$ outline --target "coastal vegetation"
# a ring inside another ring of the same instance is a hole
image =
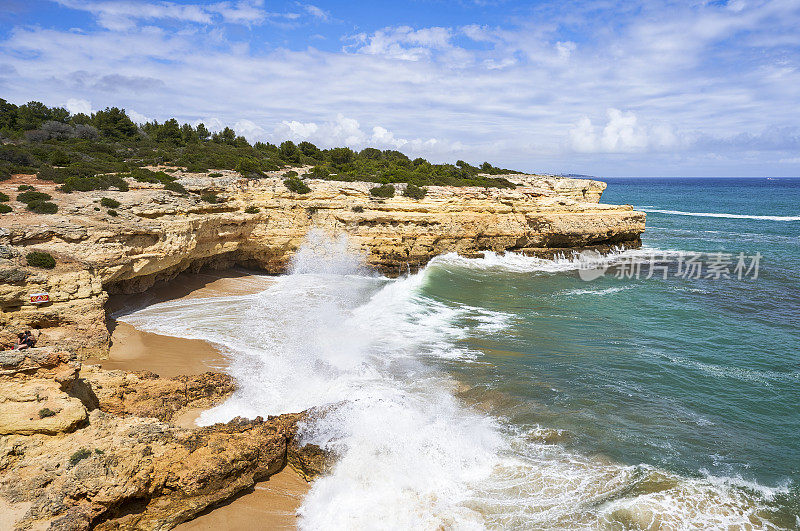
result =
[[[293,176],[284,180],[284,184],[286,188],[295,193],[301,194],[305,194],[311,191],[310,187],[305,183],[297,176]]]
[[[370,189],[370,194],[375,197],[386,198],[394,197],[395,193],[395,189],[393,185],[389,184],[385,184],[380,186],[374,187]]]
[[[330,180],[375,182],[380,185],[407,183],[413,185],[406,197],[418,198],[422,187],[428,185],[511,187],[515,186],[501,175],[517,172],[496,167],[487,162],[475,167],[460,159],[454,164],[434,164],[422,158],[411,159],[400,151],[366,148],[358,151],[345,147],[322,149],[307,141],[297,143],[287,140],[277,145],[267,142],[251,143],[228,127],[213,133],[203,124],[181,124],[175,119],[136,124],[122,108],[110,107],[91,114],[70,114],[65,108],[48,106],[34,101],[18,106],[0,98],[0,181],[18,173],[35,174],[42,180],[58,183],[62,192],[117,189],[125,192],[128,188],[125,176],[141,182],[161,183],[168,190],[182,194],[188,193],[170,174],[148,170],[146,166],[169,166],[191,172],[208,172],[212,170],[233,170],[248,178],[261,178],[267,172],[303,166],[311,169],[301,177],[292,169],[283,175],[295,189],[303,189],[295,184],[307,177]],[[53,207],[36,206],[33,211],[47,210]],[[221,176],[220,171],[213,171],[210,176]]]
[[[45,252],[33,251],[26,254],[26,261],[29,266],[45,269],[53,269],[56,264],[54,257],[49,253]]]

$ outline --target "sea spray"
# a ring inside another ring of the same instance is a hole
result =
[[[254,296],[165,303],[122,317],[144,329],[213,341],[228,354],[239,388],[228,401],[202,414],[200,424],[226,421],[238,415],[251,417],[312,409],[314,413],[303,427],[302,440],[322,445],[338,457],[331,474],[315,481],[300,510],[300,527],[311,529],[553,528],[707,527],[742,526],[770,527],[759,495],[716,478],[688,478],[647,466],[627,466],[569,451],[560,445],[541,443],[521,429],[457,399],[458,382],[442,369],[441,361],[469,364],[481,360],[481,353],[470,348],[465,340],[503,332],[514,316],[478,306],[437,300],[425,294],[432,278],[447,272],[493,274],[499,271],[551,275],[578,267],[572,258],[549,261],[508,254],[468,260],[451,254],[436,259],[420,273],[394,281],[366,274],[357,255],[351,254],[345,239],[329,239],[317,233],[296,255],[291,274],[281,277],[266,290]]]

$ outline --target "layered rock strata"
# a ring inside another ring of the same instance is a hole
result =
[[[52,215],[29,214],[18,204],[15,213],[0,216],[0,344],[10,344],[15,330],[33,327],[45,329],[43,344],[57,344],[82,355],[104,356],[108,339],[103,308],[108,293],[143,291],[160,279],[168,279],[183,271],[207,267],[226,268],[236,264],[275,273],[284,272],[290,259],[313,228],[335,235],[346,234],[353,249],[362,253],[370,266],[390,275],[417,269],[439,253],[455,252],[472,257],[484,251],[509,251],[546,256],[579,249],[638,245],[646,216],[631,207],[599,204],[605,184],[598,181],[541,176],[507,176],[519,185],[513,189],[431,186],[421,201],[401,196],[402,184],[396,197],[383,199],[370,196],[371,183],[307,180],[312,192],[302,195],[288,191],[279,175],[261,179],[245,179],[230,171],[219,177],[174,172],[189,191],[218,194],[219,203],[204,202],[198,194],[180,195],[153,184],[131,182],[131,191],[57,193],[54,186],[30,178],[31,183],[53,195],[60,213]],[[58,266],[50,272],[25,266],[24,254],[32,250],[45,251],[56,257]],[[98,203],[103,196],[120,201],[115,217]],[[30,304],[31,293],[48,293],[50,302],[44,305]],[[13,197],[15,191],[8,185],[6,192]]]
[[[41,529],[64,530],[99,529],[168,529],[262,481],[291,463],[308,479],[324,469],[325,457],[320,448],[297,444],[298,423],[304,418],[304,413],[249,420],[239,418],[204,428],[181,428],[173,420],[188,408],[204,408],[219,402],[233,391],[233,382],[229,376],[214,373],[165,379],[146,372],[105,371],[90,365],[82,369],[72,354],[36,348],[28,353],[3,353],[0,362],[4,382],[0,389],[0,494],[0,526],[4,529]]]

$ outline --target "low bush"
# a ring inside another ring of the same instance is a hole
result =
[[[56,416],[56,412],[46,407],[39,410],[38,415],[40,419]]]
[[[389,184],[385,184],[380,186],[374,187],[370,189],[370,194],[376,197],[387,198],[394,197],[395,193],[395,189],[393,185]]]
[[[19,185],[17,189],[17,191],[24,192],[22,191],[35,190],[35,188],[31,185]]]
[[[113,217],[117,217],[118,216],[118,212],[116,210],[110,209],[109,211],[108,209],[108,214]]]
[[[121,203],[113,198],[103,197],[100,202],[101,206],[108,208],[112,208],[113,209],[118,207],[122,204]]]
[[[107,190],[111,188],[116,188],[121,191],[129,191],[129,184],[119,175],[96,175],[92,177],[84,177],[72,176],[67,178],[61,188],[62,192],[69,193],[76,191]]]
[[[208,203],[215,204],[219,203],[221,202],[219,197],[214,193],[206,193],[201,196],[201,200]]]
[[[261,164],[257,160],[249,158],[241,158],[234,169],[243,176],[263,176]]]
[[[186,194],[188,193],[184,186],[179,183],[175,181],[171,181],[164,184],[164,189],[167,190],[182,194]]]
[[[246,213],[251,214],[255,214],[260,212],[260,210],[258,207],[251,205],[252,206],[248,206],[244,211]]]
[[[0,204],[0,214],[3,214],[11,212],[13,210],[11,206],[6,204]]]
[[[58,209],[57,205],[51,202],[38,200],[27,203],[27,210],[35,213],[42,214],[52,214],[57,213]]]
[[[53,269],[56,264],[54,257],[49,253],[45,252],[33,251],[26,255],[26,261],[29,266],[45,269]]]
[[[159,183],[163,184],[174,181],[176,178],[162,171],[155,172],[146,168],[135,168],[129,173],[137,182]]]
[[[423,199],[427,193],[427,189],[423,187],[419,187],[413,184],[408,184],[403,192],[403,196],[419,200]]]
[[[73,453],[69,460],[69,465],[74,466],[78,464],[82,460],[87,458],[91,456],[91,452],[84,448],[83,448]]]
[[[295,171],[293,170],[291,170],[287,172],[282,175],[286,178],[289,178],[298,177],[299,174]]]
[[[50,163],[55,166],[65,166],[70,164],[71,160],[69,156],[64,152],[60,150],[55,150],[50,153]]]
[[[362,206],[353,206],[351,210],[356,213],[363,213],[364,211],[364,207]]]
[[[0,202],[5,202],[9,201],[10,197],[7,194],[0,192]]]
[[[295,176],[284,180],[284,184],[286,188],[295,193],[302,194],[306,194],[312,191],[299,177]]]
[[[212,172],[208,174],[208,177],[222,177],[223,175],[222,173],[218,172]]]
[[[33,190],[28,190],[28,191],[21,193],[17,195],[16,200],[28,204],[35,201],[46,201],[52,198],[52,196],[46,193]]]
[[[326,168],[319,166],[314,166],[310,171],[308,175],[314,178],[321,179],[325,179],[329,177],[330,173]]]

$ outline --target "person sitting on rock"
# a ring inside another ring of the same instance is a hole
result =
[[[35,335],[32,334],[31,330],[27,330],[25,333],[25,341],[29,348],[33,348],[36,344],[38,339]]]
[[[24,350],[30,347],[27,341],[27,337],[25,333],[18,333],[17,336],[17,340],[13,350]]]

